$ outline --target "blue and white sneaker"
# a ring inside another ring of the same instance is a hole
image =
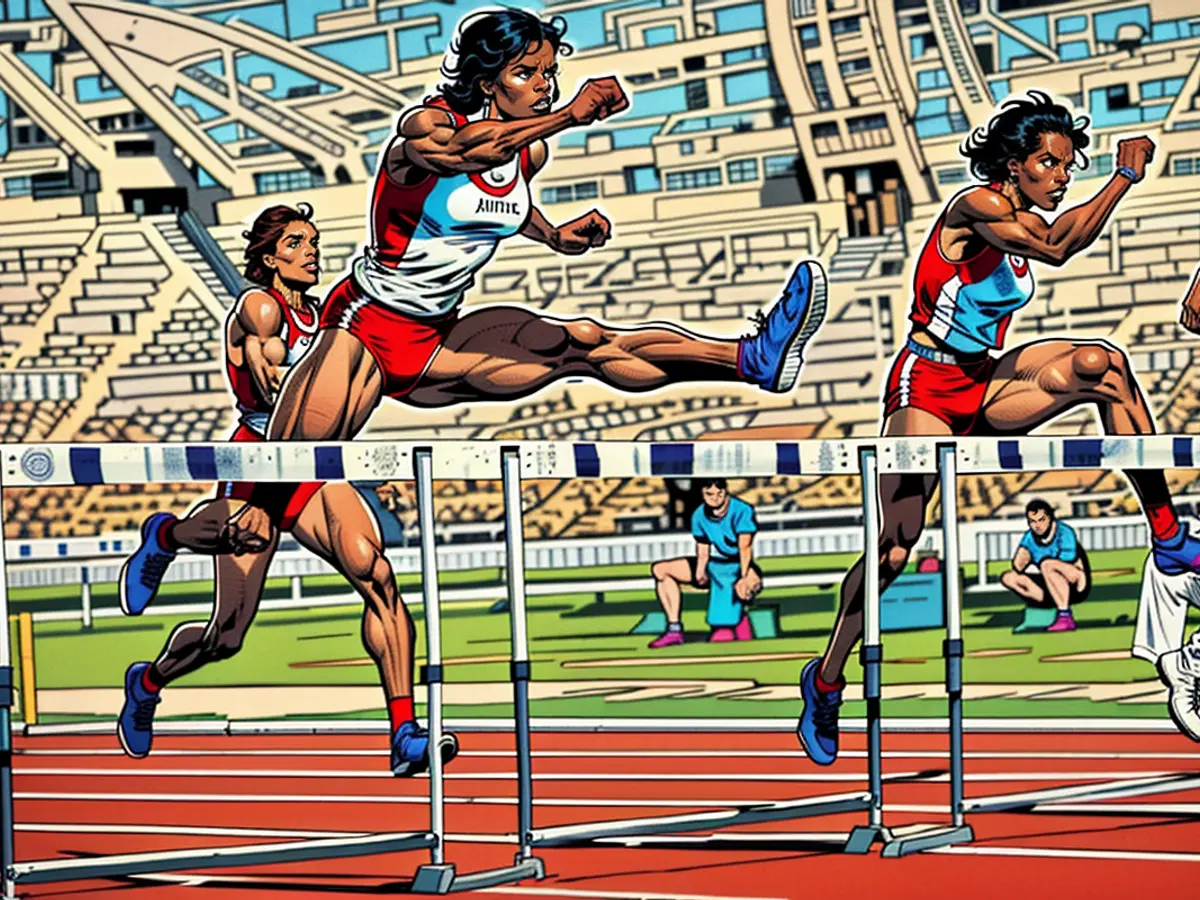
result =
[[[165,522],[177,520],[171,513],[155,513],[144,522],[141,530],[142,542],[137,551],[127,559],[121,570],[118,582],[121,608],[126,615],[140,615],[152,602],[168,567],[176,557],[176,553],[161,546],[158,539],[159,532]]]
[[[838,745],[838,715],[842,700],[842,691],[825,692],[818,689],[815,680],[821,661],[815,658],[805,666],[800,677],[800,685],[803,707],[797,727],[797,735],[806,753],[814,763],[824,766],[830,765],[837,759]]]
[[[1188,523],[1180,522],[1178,534],[1169,541],[1152,540],[1152,552],[1155,565],[1164,575],[1176,575],[1188,572],[1200,574],[1200,538],[1190,533]]]
[[[414,720],[400,724],[393,736],[391,748],[391,767],[394,775],[408,777],[417,775],[427,770],[429,765],[428,749],[429,745],[429,736],[426,730],[419,727]],[[443,767],[456,757],[459,750],[458,738],[453,733],[443,731],[442,740],[442,761]]]
[[[743,379],[770,392],[782,393],[793,389],[803,362],[803,350],[824,321],[827,303],[827,283],[825,274],[817,261],[805,260],[797,265],[781,295],[769,312],[757,314],[758,333],[741,340],[738,355],[738,372]]]
[[[152,742],[152,725],[156,707],[161,701],[159,694],[148,691],[143,684],[143,676],[150,665],[149,661],[131,664],[125,675],[125,702],[119,717],[117,731],[120,742],[127,755],[134,758],[144,758],[149,754]]]

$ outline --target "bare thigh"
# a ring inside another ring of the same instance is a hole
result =
[[[382,398],[383,382],[382,375],[374,359],[359,339],[342,328],[326,328],[320,332],[313,347],[287,374],[268,427],[268,440],[348,440],[362,429]]]

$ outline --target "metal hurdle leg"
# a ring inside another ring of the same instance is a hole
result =
[[[509,598],[513,632],[512,667],[517,742],[519,851],[513,866],[458,875],[453,864],[445,862],[441,850],[444,839],[442,812],[442,770],[440,753],[431,753],[430,777],[436,839],[433,862],[418,869],[411,890],[415,893],[444,893],[469,891],[546,876],[542,861],[530,854],[529,836],[532,829],[532,791],[528,696],[529,668],[525,610],[523,520],[521,500],[519,448],[506,446],[502,451]],[[415,453],[422,548],[422,562],[427,632],[430,739],[431,748],[441,745],[441,667],[436,554],[432,500],[432,450],[423,448]],[[437,781],[436,800],[433,784]]]
[[[882,824],[881,690],[882,647],[880,626],[881,606],[879,545],[881,528],[880,518],[877,456],[875,447],[862,447],[859,454],[862,487],[864,524],[864,594],[862,662],[864,673],[864,696],[867,706],[866,716],[868,747],[868,785],[870,800],[868,825],[856,827],[851,833],[845,848],[846,853],[866,854],[877,839],[885,844],[892,840],[891,833]]]
[[[943,528],[943,558],[944,598],[947,635],[944,645],[947,690],[949,701],[950,787],[950,808],[952,820],[950,825],[913,826],[884,847],[883,856],[897,857],[916,852],[973,841],[973,829],[965,823],[963,786],[962,658],[960,568],[957,505],[957,469],[956,444],[940,444],[938,449]]]
[[[11,900],[15,897],[15,885],[11,877],[11,867],[15,864],[14,841],[14,806],[13,802],[11,709],[13,700],[13,673],[11,662],[10,624],[8,618],[7,573],[3,538],[0,534],[0,634],[0,899]],[[2,493],[2,476],[0,476],[0,493]]]

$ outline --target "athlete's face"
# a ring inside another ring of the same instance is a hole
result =
[[[282,236],[277,240],[274,254],[264,256],[264,263],[277,272],[281,280],[287,284],[302,287],[314,285],[318,281],[320,256],[318,231],[310,222],[297,221],[288,224]]]
[[[1047,133],[1040,136],[1039,147],[1022,162],[1014,160],[1009,163],[1010,171],[1021,194],[1030,205],[1047,210],[1055,210],[1063,200],[1074,168],[1075,147],[1072,140],[1067,136],[1055,133]]]
[[[728,497],[728,493],[726,489],[715,485],[708,485],[702,489],[702,495],[705,505],[714,510],[721,508],[725,503]]]
[[[1050,531],[1053,521],[1049,515],[1043,510],[1036,510],[1027,514],[1027,520],[1030,528],[1037,537],[1041,538],[1046,536]]]
[[[557,54],[548,40],[529,44],[525,54],[510,61],[496,80],[483,86],[485,91],[493,101],[494,112],[507,119],[525,118],[549,113],[559,98]]]

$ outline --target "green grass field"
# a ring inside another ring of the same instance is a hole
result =
[[[587,587],[592,579],[646,575],[644,565],[529,572],[529,581],[579,580],[578,591],[529,601],[530,648],[535,682],[557,683],[558,696],[534,700],[534,714],[549,716],[652,716],[791,717],[796,714],[795,681],[802,661],[823,651],[836,602],[836,588],[770,589],[771,573],[837,570],[850,560],[845,556],[764,560],[768,584],[757,605],[779,607],[781,630],[779,638],[732,644],[708,644],[702,595],[686,597],[684,623],[690,639],[686,645],[652,652],[646,636],[629,634],[644,613],[658,609],[648,577],[646,590],[598,595]],[[1035,685],[1080,686],[1061,699],[1029,697],[1047,691],[1017,690],[967,702],[968,716],[1164,716],[1162,703],[1134,702],[1118,686],[1141,681],[1142,694],[1154,690],[1152,667],[1129,656],[1144,550],[1093,553],[1097,582],[1088,601],[1075,608],[1079,629],[1072,634],[1011,633],[1022,614],[1021,604],[1005,593],[967,594],[964,612],[965,678],[968,685]],[[180,687],[378,685],[376,672],[361,645],[357,605],[267,612],[260,613],[239,655],[179,680]],[[154,658],[173,628],[190,617],[146,615],[137,619],[99,618],[88,632],[77,622],[40,622],[34,628],[38,691],[118,687],[129,661]],[[489,612],[489,603],[453,603],[443,605],[443,652],[449,686],[503,683],[508,679],[509,621],[507,614]],[[884,633],[884,685],[933,686],[886,702],[889,716],[943,715],[941,630]],[[79,596],[58,588],[10,592],[14,609],[71,608]],[[503,716],[510,713],[505,702],[450,704],[448,714],[456,716]],[[168,585],[161,603],[204,600],[210,585]],[[444,586],[499,583],[499,571],[447,573]],[[334,576],[306,580],[306,594],[344,594],[347,588]],[[112,585],[98,585],[92,594],[97,607],[115,602]],[[398,579],[405,593],[420,589],[416,576]],[[846,674],[852,685],[862,680],[856,660]],[[346,710],[338,715],[383,715],[378,709]],[[414,612],[422,649],[424,619],[418,606]],[[861,703],[850,701],[845,714],[862,715]],[[968,584],[974,581],[973,565],[963,572]],[[1118,687],[1110,690],[1084,690],[1095,685]],[[640,690],[653,681],[658,692]],[[275,591],[288,592],[286,579]],[[1123,699],[1103,699],[1106,691]]]

